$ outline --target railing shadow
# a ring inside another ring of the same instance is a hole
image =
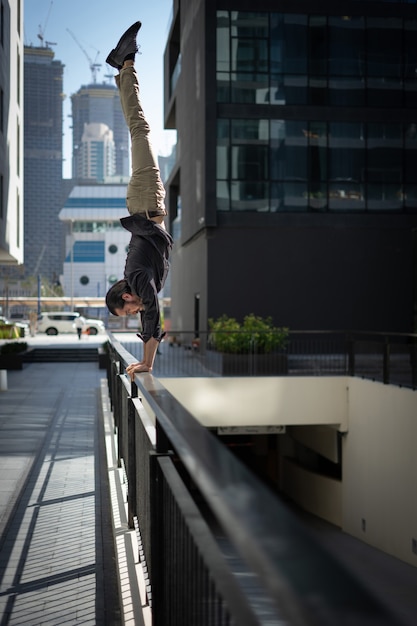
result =
[[[57,388],[52,405],[43,401],[41,389],[38,394],[32,393],[32,405],[22,405],[22,415],[25,419],[9,423],[9,436],[28,438],[28,449],[18,445],[19,454],[33,455],[21,480],[21,489],[0,537],[1,562],[0,577],[0,624],[75,623],[77,611],[83,611],[85,623],[102,623],[106,616],[116,624],[120,613],[115,564],[110,542],[103,537],[103,510],[106,506],[107,485],[102,481],[96,482],[94,463],[97,441],[98,415],[90,410],[89,399],[91,391],[86,392],[83,415],[79,409],[85,390],[77,388],[78,398],[74,397],[74,391],[70,385],[63,391]],[[106,581],[102,575],[103,561],[106,561]],[[83,518],[84,528],[73,521]],[[77,607],[72,601],[77,597]],[[91,403],[96,404],[95,394]]]

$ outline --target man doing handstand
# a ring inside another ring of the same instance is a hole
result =
[[[137,51],[136,36],[141,26],[141,22],[136,22],[123,34],[116,47],[111,51],[106,60],[108,64],[120,71],[115,80],[120,92],[121,106],[131,135],[132,173],[127,190],[126,203],[130,216],[121,219],[121,225],[131,233],[123,279],[114,284],[106,294],[106,303],[109,310],[115,316],[136,315],[140,313],[142,325],[142,335],[144,348],[142,361],[129,365],[126,371],[132,379],[135,373],[151,371],[159,343],[162,337],[158,292],[163,288],[169,267],[168,261],[172,243],[172,239],[165,229],[164,218],[166,211],[164,202],[165,192],[161,179],[158,165],[150,141],[150,128],[144,116],[139,97],[139,82],[134,66],[135,55]]]

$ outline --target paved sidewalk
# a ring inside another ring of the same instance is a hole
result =
[[[126,515],[126,488],[122,471],[117,465],[112,418],[108,402],[104,370],[99,369],[97,363],[33,363],[24,365],[23,371],[8,371],[8,391],[0,391],[0,626],[60,626],[64,625],[142,626],[151,624],[134,532],[128,529]],[[417,569],[380,552],[318,520],[309,520],[309,525],[320,541],[399,616],[399,624],[414,626],[417,622]],[[58,349],[60,345],[78,342],[74,337],[35,337],[30,344],[51,344]],[[82,344],[88,346],[96,342],[90,337]]]
[[[121,623],[118,574],[113,536],[103,421],[100,400],[100,381],[105,375],[96,363],[38,363],[26,365],[22,371],[8,371],[8,390],[0,393],[0,626],[92,624],[117,625]]]

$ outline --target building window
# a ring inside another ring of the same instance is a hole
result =
[[[116,254],[118,250],[118,248],[115,244],[111,244],[108,248],[108,250],[110,254]]]
[[[412,19],[385,17],[306,15],[226,11],[217,11],[217,102],[283,105],[309,104],[319,106],[373,106],[384,107],[403,106],[415,109],[417,97],[415,68],[417,64],[417,21]]]
[[[219,119],[217,143],[217,209],[224,211],[317,211],[417,211],[417,185],[414,178],[417,167],[417,123],[398,124],[394,123],[328,122],[276,120],[235,120]]]
[[[269,55],[268,42],[269,20],[267,13],[258,13],[237,11],[227,12],[221,10],[218,14],[217,46],[218,94],[219,101],[245,102],[249,103],[254,102],[261,103],[268,101],[269,95],[268,85]]]
[[[217,173],[218,208],[226,210],[269,210],[269,120],[249,120],[218,120]]]
[[[169,82],[170,86],[170,97],[174,91],[181,72],[181,63],[180,40],[180,12],[179,10],[175,21],[172,26],[172,33],[167,51],[168,55],[168,61],[170,80]]]
[[[73,226],[73,232],[92,232],[97,233],[102,232],[106,232],[110,230],[121,230],[122,228],[120,222],[94,221],[86,221],[74,221]]]
[[[376,119],[370,112],[363,116],[361,109],[371,107],[386,108],[388,121],[391,108],[417,109],[417,20],[400,17],[286,14],[275,12],[241,12],[223,10],[217,12],[217,102],[244,106],[235,119],[222,118],[217,121],[217,160],[216,165],[217,209],[223,211],[398,211],[416,211],[416,126],[414,122],[359,122],[361,118]],[[219,113],[225,115],[226,107],[219,107]],[[406,111],[403,119],[411,119]],[[315,120],[321,114],[324,121]],[[296,105],[300,106],[298,119]]]
[[[90,282],[89,277],[85,275],[84,275],[80,277],[79,282],[83,285],[85,286],[86,285]]]

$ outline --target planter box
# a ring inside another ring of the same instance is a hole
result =
[[[206,356],[206,366],[213,371],[223,376],[275,376],[288,374],[288,354],[279,352],[264,354],[230,354],[207,351]]]
[[[102,348],[98,348],[98,361],[99,369],[107,369],[110,363],[110,356],[108,352]]]
[[[0,337],[3,339],[18,339],[20,336],[20,334],[15,326],[11,324],[0,324]]]
[[[19,370],[23,369],[24,356],[28,353],[23,352],[21,353],[0,355],[0,370]]]

